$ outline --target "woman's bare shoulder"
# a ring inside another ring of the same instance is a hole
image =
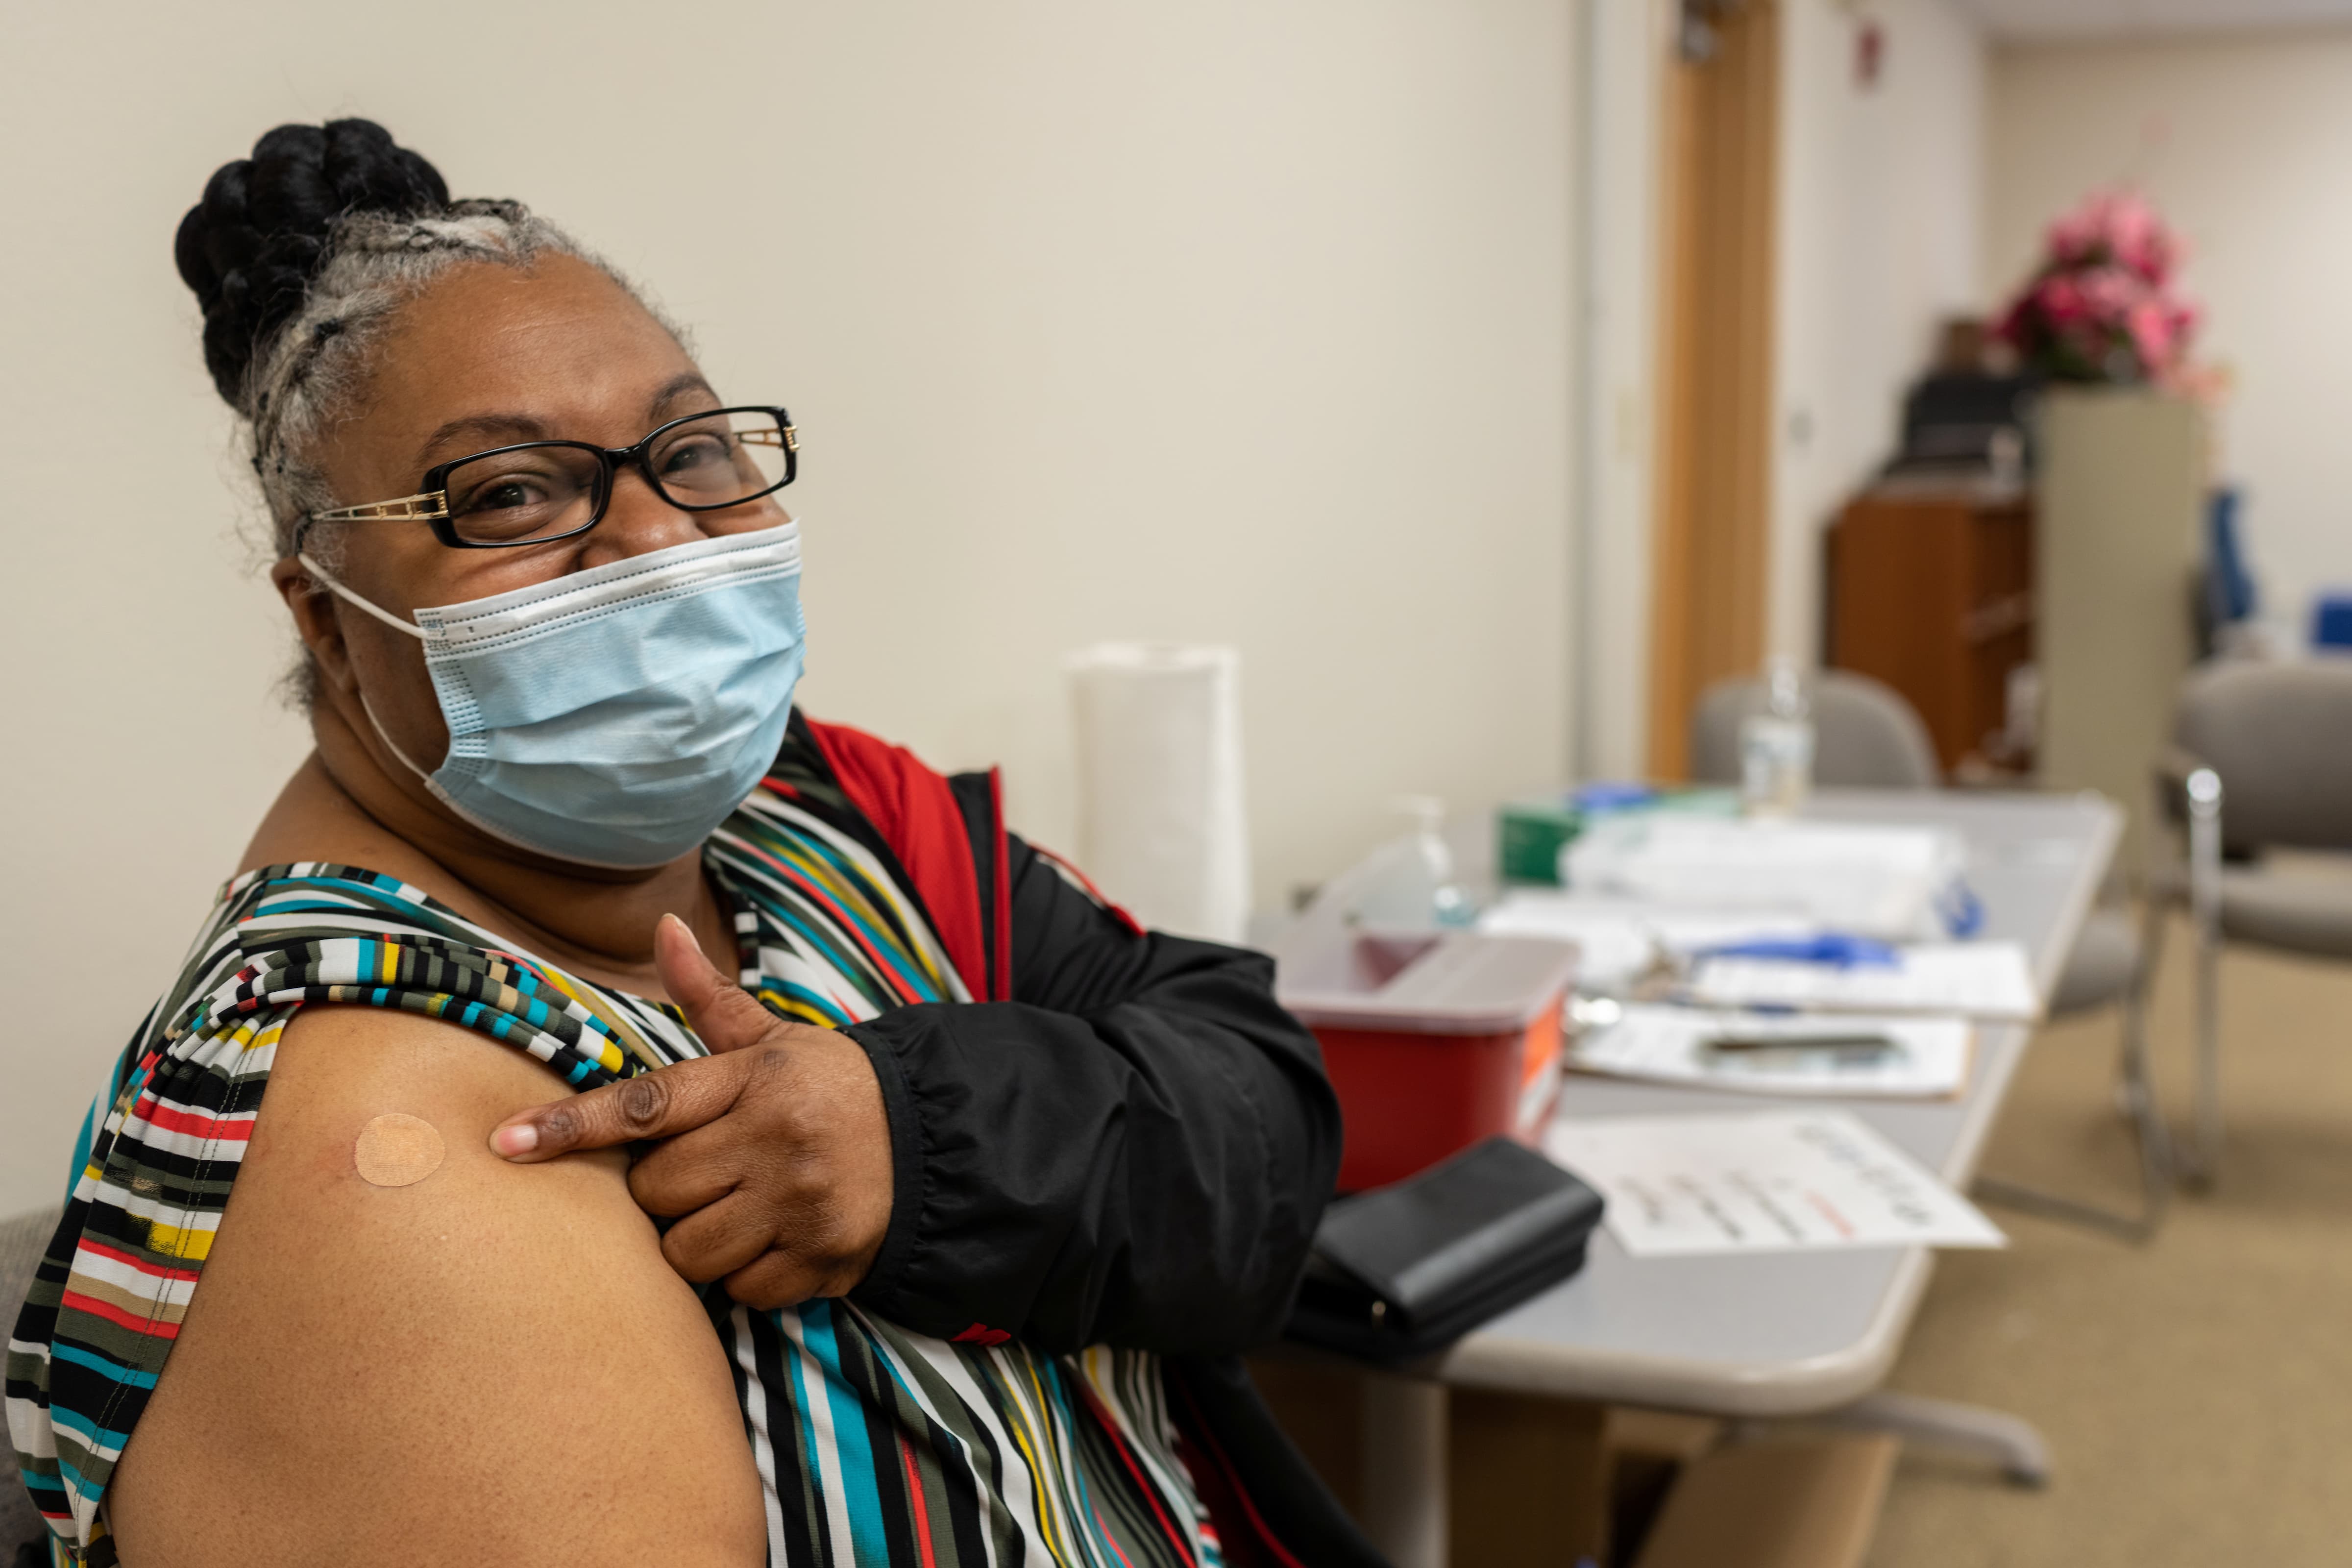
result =
[[[488,1131],[509,1113],[565,1092],[536,1060],[456,1026],[383,1008],[306,1008],[284,1031],[249,1148],[177,1343],[109,1495],[115,1530],[128,1566],[329,1560],[357,1564],[486,1560],[520,1563],[758,1563],[765,1553],[760,1491],[727,1364],[700,1302],[662,1259],[653,1226],[631,1200],[617,1153],[513,1166],[488,1150]]]
[[[289,777],[258,825],[240,860],[239,872],[303,861],[322,861],[362,867],[441,892],[447,874],[417,848],[364,813],[334,781],[315,752]]]

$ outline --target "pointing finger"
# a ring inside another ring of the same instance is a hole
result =
[[[528,1163],[568,1152],[664,1138],[704,1125],[730,1110],[740,1093],[749,1058],[694,1058],[515,1114],[491,1131],[491,1149],[510,1161]]]

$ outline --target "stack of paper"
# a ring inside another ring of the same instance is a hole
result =
[[[1925,1168],[1850,1114],[1837,1110],[1568,1121],[1556,1123],[1545,1141],[1547,1153],[1605,1194],[1607,1226],[1629,1253],[1637,1258],[1904,1246],[1999,1247],[2006,1238],[1981,1213]]]
[[[1943,828],[1767,819],[1727,820],[1652,813],[1609,816],[1592,825],[1561,853],[1562,880],[1576,892],[1660,904],[1716,909],[1759,908],[1800,914],[1821,926],[1890,940],[1928,939],[1948,934],[1938,906],[1959,883],[1966,864],[1959,836]]]
[[[1896,964],[1857,964],[1846,967],[1792,962],[1727,957],[1701,960],[1685,988],[1689,1001],[1715,1006],[1799,1008],[1834,1012],[1932,1013],[1992,1020],[2030,1021],[2039,1018],[2041,1007],[2023,947],[2013,942],[1917,944],[1898,950]]]
[[[1543,936],[1576,942],[1580,947],[1577,986],[1587,994],[1617,992],[1628,987],[1661,961],[1679,962],[1702,950],[1760,939],[1808,937],[1817,932],[1818,925],[1802,915],[1759,910],[1671,907],[1546,890],[1519,889],[1510,893],[1479,918],[1479,930],[1492,933]]]
[[[1944,1098],[1958,1093],[1968,1079],[1973,1030],[1962,1018],[1841,1016],[1822,1019],[1634,1004],[1624,1008],[1619,1022],[1577,1039],[1570,1054],[1570,1066],[1584,1071],[1698,1087],[1821,1097]],[[1878,1051],[1801,1048],[1832,1037],[1884,1039],[1889,1048]],[[1712,1047],[1725,1038],[1750,1041],[1785,1040],[1790,1047],[1726,1051]]]

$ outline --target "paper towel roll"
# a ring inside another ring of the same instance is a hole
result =
[[[1237,650],[1224,647],[1122,643],[1098,645],[1069,656],[1079,776],[1080,862],[1095,883],[1148,926],[1218,942],[1242,942],[1249,909],[1249,869],[1241,755]]]

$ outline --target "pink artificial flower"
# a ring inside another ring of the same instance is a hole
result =
[[[2074,277],[2064,273],[2055,273],[2045,279],[2028,297],[2028,300],[2036,303],[2053,326],[2062,328],[2087,314],[2086,301]]]
[[[2145,299],[2131,308],[2127,321],[2128,334],[2144,371],[2152,376],[2161,376],[2171,365],[2175,345],[2172,314],[2155,299]]]
[[[2107,248],[2111,258],[2151,284],[2161,284],[2170,268],[2170,237],[2146,201],[2132,193],[2117,192],[2104,197],[2103,209]]]
[[[2076,275],[2086,311],[2103,325],[2117,330],[2123,327],[2133,310],[2146,297],[2145,282],[2137,273],[2114,264],[2091,267]]]
[[[2146,198],[2129,190],[2095,191],[2052,223],[2047,231],[2048,259],[2001,315],[1997,331],[2050,374],[2101,379],[2139,376],[2174,385],[2181,381],[2188,345],[2200,319],[2194,304],[2175,295],[2168,284],[2182,248]]]
[[[2097,235],[2095,223],[2086,209],[2079,209],[2053,221],[2046,233],[2045,247],[2054,263],[2069,266],[2079,264],[2095,246]]]

